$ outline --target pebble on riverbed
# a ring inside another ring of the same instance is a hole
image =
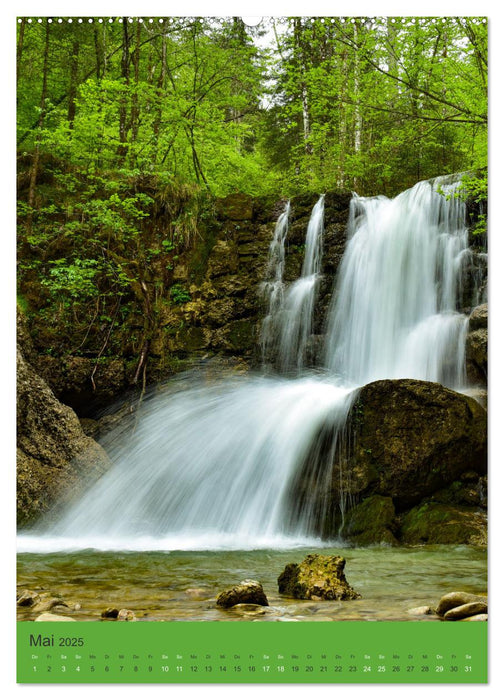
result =
[[[110,607],[101,612],[101,619],[123,621],[134,621],[137,619],[133,611],[125,608],[121,609]]]
[[[430,615],[434,614],[434,610],[429,606],[427,605],[425,606],[421,606],[413,608],[407,610],[407,614],[414,616],[417,616]]]
[[[17,598],[17,606],[24,607],[33,607],[40,599],[40,595],[32,591],[24,590]]]

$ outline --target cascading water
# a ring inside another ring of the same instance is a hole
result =
[[[322,245],[324,225],[324,196],[322,195],[314,207],[308,224],[305,245],[305,253],[301,275],[297,281],[292,284],[287,293],[281,315],[279,331],[280,338],[278,363],[281,370],[285,372],[294,369],[298,371],[303,369],[308,339],[312,331],[314,306],[322,258]]]
[[[284,283],[283,279],[285,262],[285,241],[289,226],[290,200],[276,223],[273,238],[270,244],[265,276],[265,280],[262,286],[262,294],[266,301],[267,310],[261,326],[261,345],[263,362],[273,349],[277,333],[278,318],[284,304]]]
[[[465,207],[462,201],[452,196],[455,185],[445,185],[441,179],[422,182],[392,200],[383,197],[369,198],[353,197],[348,228],[348,241],[329,315],[326,342],[326,364],[330,373],[354,385],[362,385],[382,378],[413,378],[439,382],[454,388],[462,388],[464,381],[464,346],[468,318],[457,312],[463,263],[468,244],[465,223]]]
[[[457,388],[462,387],[466,317],[457,312],[458,287],[467,244],[462,201],[438,193],[443,182],[422,182],[394,199],[353,197],[351,208],[347,247],[340,269],[327,322],[326,367],[297,378],[251,376],[210,386],[200,383],[177,390],[177,379],[143,404],[136,431],[126,443],[122,434],[110,450],[113,468],[51,527],[19,537],[19,549],[42,551],[70,548],[151,549],[206,549],[292,546],[306,541],[333,506],[323,497],[331,484],[333,467],[348,414],[359,386],[376,379],[406,377],[438,381]],[[301,368],[306,339],[310,333],[316,283],[320,268],[324,202],[322,196],[314,208],[307,233],[305,261],[300,279],[290,289],[285,300],[280,343],[281,366]],[[276,226],[272,247],[277,261],[270,271],[270,313],[275,314],[282,293],[283,253],[289,211],[287,207]],[[292,500],[302,480],[309,484],[298,500]]]

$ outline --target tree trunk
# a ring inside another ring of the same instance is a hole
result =
[[[137,22],[135,41],[135,49],[132,56],[133,62],[135,87],[131,99],[131,142],[133,143],[137,140],[139,125],[139,101],[138,97],[139,75],[140,53],[140,47],[141,23]],[[132,167],[134,164],[132,161],[131,163]]]
[[[118,149],[119,163],[123,163],[128,150],[127,139],[128,128],[127,117],[127,111],[128,98],[126,93],[121,97],[119,113],[119,138],[120,144]],[[126,17],[123,17],[122,27],[123,31],[123,37],[121,61],[121,76],[123,80],[123,84],[126,92],[129,85],[129,45],[130,39],[128,31],[128,21]]]
[[[35,200],[35,191],[38,172],[40,159],[40,138],[44,123],[46,107],[49,49],[50,29],[50,24],[46,23],[42,76],[42,85],[40,103],[40,112],[33,159],[30,176],[28,195],[28,210],[26,226],[27,230],[27,235],[31,235],[33,222],[33,211]]]
[[[18,38],[17,45],[17,73],[16,84],[19,80],[20,70],[20,66],[22,55],[24,43],[24,37],[26,25],[26,18],[22,18],[19,28]]]
[[[311,130],[309,108],[308,91],[306,81],[306,69],[305,60],[302,37],[302,27],[300,18],[294,19],[294,32],[295,52],[297,55],[298,63],[301,75],[300,84],[301,101],[302,105],[303,135],[305,146],[305,152],[308,156],[312,154],[312,147],[310,141]]]
[[[70,60],[70,78],[68,96],[68,108],[67,117],[69,124],[69,128],[72,130],[76,112],[76,105],[75,101],[77,93],[78,77],[78,63],[80,42],[75,38],[72,45],[72,50]]]

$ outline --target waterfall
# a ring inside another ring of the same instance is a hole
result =
[[[463,351],[467,322],[466,317],[457,311],[465,252],[468,246],[464,203],[452,195],[455,185],[447,185],[440,179],[422,182],[391,200],[384,197],[365,198],[354,196],[351,204],[348,228],[348,243],[334,292],[328,318],[326,344],[326,364],[330,373],[351,384],[361,385],[383,378],[413,378],[439,382],[454,388],[461,388],[465,380]]]
[[[267,310],[261,326],[261,336],[260,340],[263,362],[265,362],[274,346],[277,333],[278,318],[284,304],[284,283],[283,279],[285,262],[285,240],[288,232],[290,208],[290,201],[288,201],[276,224],[273,237],[270,244],[266,268],[265,280],[262,285],[262,294],[266,302]]]
[[[263,286],[264,293],[268,301],[268,312],[261,328],[261,341],[264,360],[272,351],[276,351],[275,364],[281,372],[286,373],[293,371],[298,373],[305,365],[306,352],[309,339],[312,332],[314,308],[322,258],[322,248],[324,225],[324,196],[322,195],[313,208],[307,228],[305,243],[305,253],[300,277],[285,291],[283,276],[285,257],[285,239],[287,234],[290,203],[278,219],[270,247],[266,271],[267,279]]]
[[[334,472],[348,414],[359,387],[376,379],[406,377],[436,381],[459,389],[464,383],[464,351],[467,317],[458,311],[460,288],[467,248],[464,204],[449,195],[454,186],[439,180],[420,183],[395,198],[353,196],[348,226],[348,242],[335,285],[327,320],[325,367],[293,378],[279,375],[249,377],[206,384],[196,379],[173,380],[142,404],[136,431],[127,442],[121,433],[109,449],[113,467],[76,503],[72,504],[56,523],[19,538],[20,549],[50,550],[74,547],[165,549],[203,549],[293,546],[317,534],[335,506],[328,495],[335,482]],[[301,369],[311,327],[322,254],[324,198],[320,197],[312,212],[307,231],[305,257],[300,278],[284,293],[283,278],[289,204],[278,220],[271,245],[265,290],[269,320],[263,331],[263,345],[271,345],[271,331],[279,332],[279,365],[282,370]],[[346,506],[342,499],[339,507],[343,514]]]

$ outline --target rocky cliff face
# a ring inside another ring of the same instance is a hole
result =
[[[127,342],[122,355],[91,357],[78,354],[69,346],[63,356],[53,356],[41,345],[32,356],[34,366],[60,400],[73,408],[80,417],[90,417],[104,409],[122,394],[143,383],[154,384],[194,365],[217,360],[226,366],[251,367],[259,362],[258,345],[261,321],[264,314],[264,302],[260,294],[260,284],[263,280],[269,247],[277,219],[286,202],[235,194],[216,201],[214,219],[206,223],[205,232],[192,249],[178,255],[170,275],[171,286],[160,292],[159,282],[166,273],[161,255],[155,259],[138,290],[138,297],[143,300],[149,327],[145,349],[145,375],[138,376],[139,353],[134,353]],[[350,193],[326,193],[323,277],[319,292],[315,330],[319,336],[329,301],[335,273],[344,250]],[[290,226],[286,242],[285,280],[289,282],[299,278],[303,262],[306,230],[312,209],[318,199],[318,195],[294,197],[291,202]],[[144,320],[141,316],[132,314],[123,331],[133,339],[139,334]]]
[[[92,439],[85,435],[74,411],[57,400],[45,381],[40,378],[23,356],[18,346],[17,361],[17,500],[18,525],[27,525],[49,511],[55,503],[64,504],[75,492],[79,492],[88,482],[99,477],[108,468],[108,459],[103,449]]]

